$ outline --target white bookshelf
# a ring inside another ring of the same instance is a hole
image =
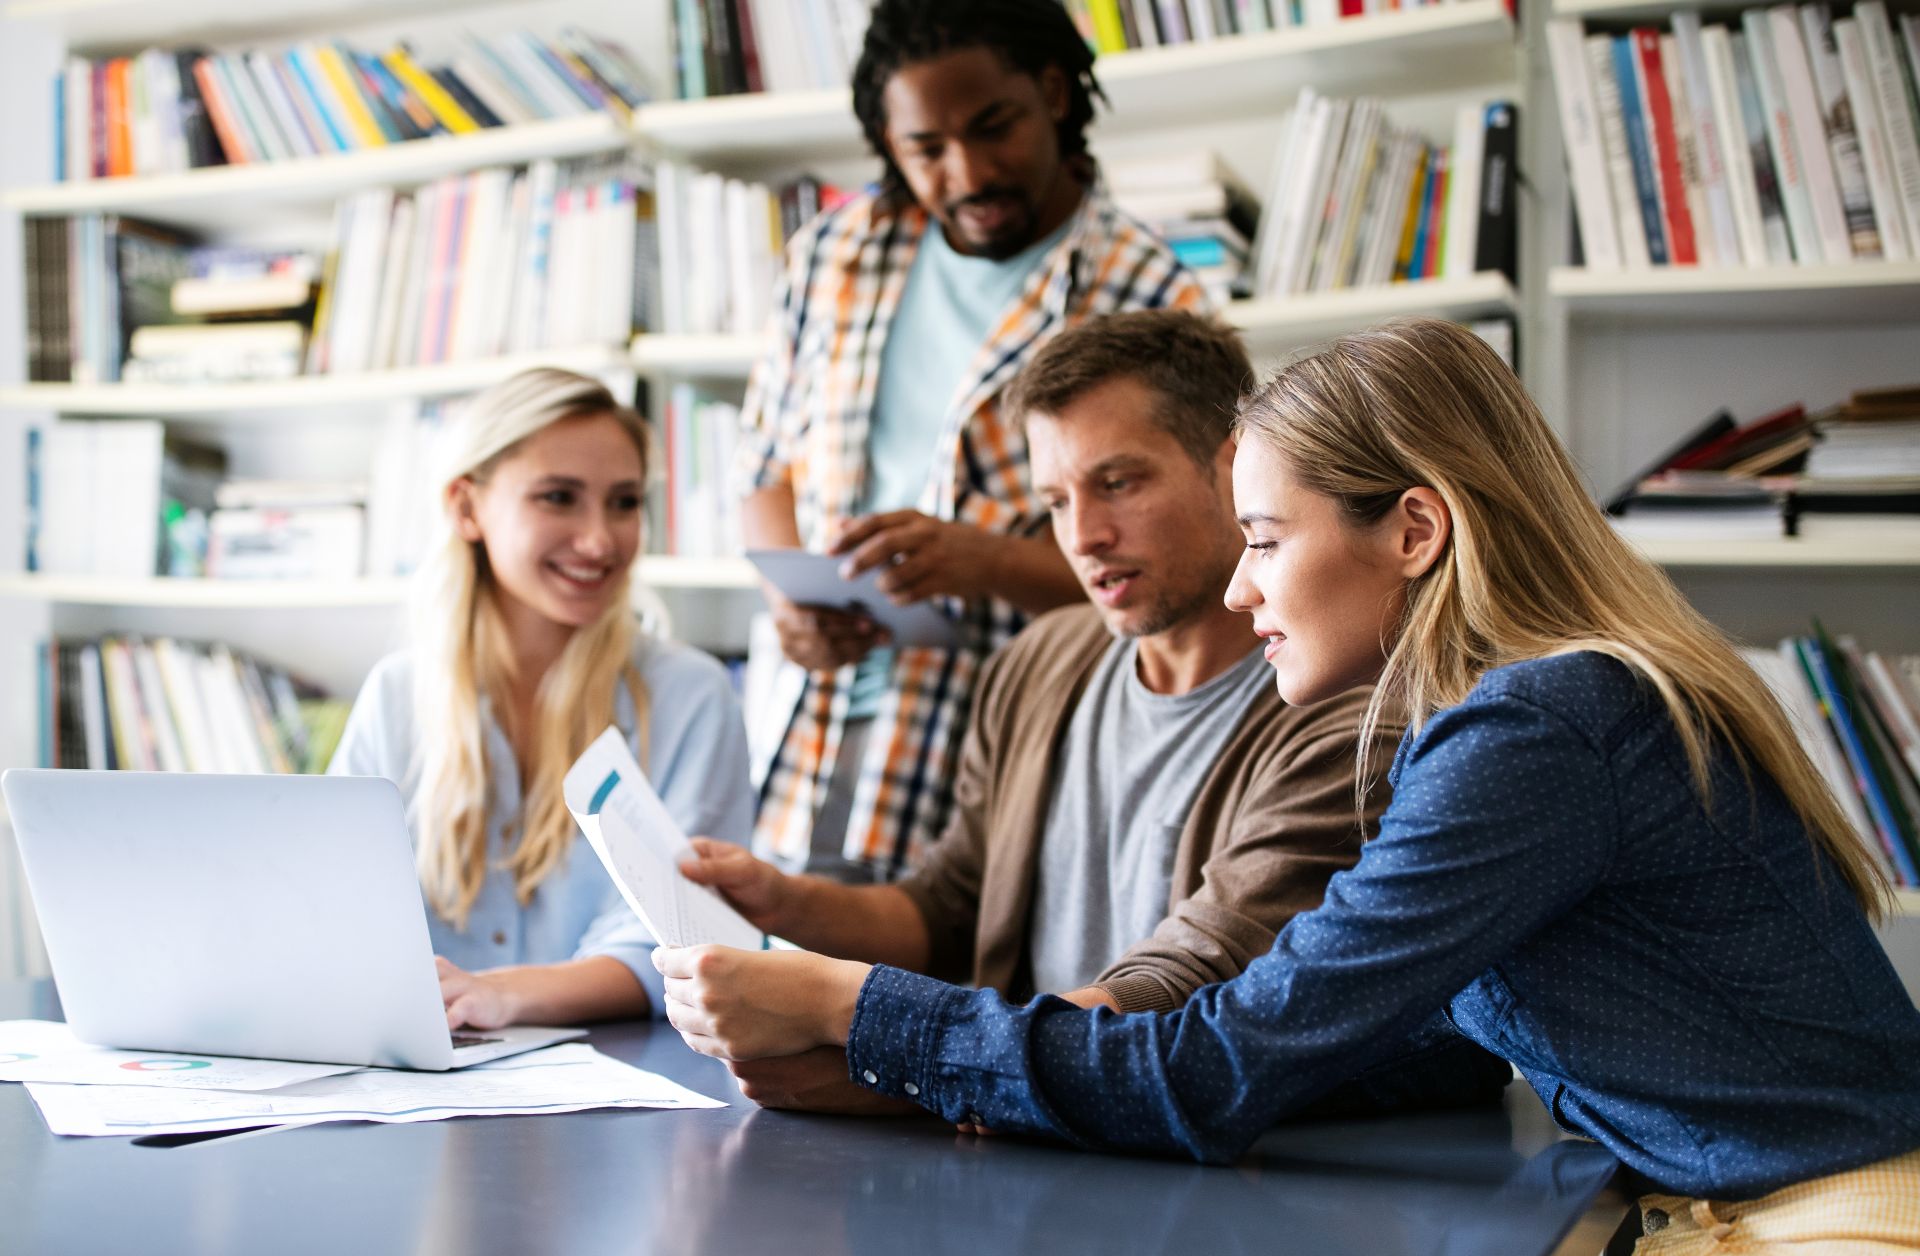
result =
[[[1358,330],[1396,316],[1423,315],[1459,320],[1517,313],[1518,301],[1515,290],[1503,275],[1491,271],[1456,279],[1432,279],[1295,296],[1237,301],[1221,312],[1226,321],[1240,329],[1254,355],[1293,347]]]
[[[201,168],[175,174],[67,181],[11,190],[0,201],[0,205],[27,216],[100,212],[123,213],[168,224],[214,227],[253,221],[263,205],[328,207],[345,195],[369,187],[419,185],[447,176],[492,166],[523,164],[539,158],[564,159],[624,151],[632,140],[622,121],[609,114],[590,115],[411,141],[368,149],[281,161]]]
[[[532,366],[554,366],[590,374],[628,368],[628,352],[617,346],[584,346],[480,360],[350,374],[301,376],[283,380],[201,384],[129,383],[88,385],[55,383],[20,384],[0,389],[0,406],[99,416],[189,416],[236,415],[251,419],[278,418],[261,412],[342,408],[379,402],[452,396],[474,392]]]
[[[1660,540],[1633,539],[1633,544],[1650,559],[1664,566],[1679,568],[1786,568],[1883,570],[1920,569],[1920,541],[1880,540],[1807,540],[1784,538],[1773,540]]]
[[[62,605],[197,610],[251,611],[396,607],[405,600],[408,583],[404,578],[362,579],[344,581],[191,579],[159,577],[136,579],[30,574],[0,575],[0,597]],[[742,559],[696,559],[649,555],[639,560],[639,580],[655,589],[751,590],[758,587],[752,567]]]
[[[1665,267],[1634,271],[1600,272],[1578,267],[1557,267],[1548,275],[1548,293],[1575,319],[1610,319],[1707,324],[1833,322],[1864,323],[1920,317],[1920,262],[1873,262],[1844,265],[1777,266],[1761,268]]]
[[[642,334],[635,337],[630,350],[631,361],[637,368],[651,373],[724,379],[745,380],[762,349],[760,339],[751,336]]]
[[[1372,15],[1325,24],[1098,57],[1094,71],[1114,105],[1097,124],[1096,137],[1170,125],[1179,121],[1273,114],[1305,84],[1333,93],[1363,90],[1403,95],[1515,78],[1514,26],[1501,0],[1459,0],[1453,3]],[[858,151],[863,143],[845,89],[776,95],[750,94],[648,104],[635,112],[634,129],[649,147],[690,161],[735,162],[840,155]]]
[[[457,0],[256,0],[242,5],[223,0],[10,0],[0,7],[0,19],[40,24],[60,33],[70,47],[88,52],[115,52],[152,45],[192,42],[217,43],[259,39],[328,27],[343,27],[438,13],[468,7]]]

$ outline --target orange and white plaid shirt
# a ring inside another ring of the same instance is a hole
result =
[[[802,545],[824,551],[841,523],[856,516],[865,494],[869,437],[886,337],[930,216],[916,204],[901,207],[867,194],[822,215],[790,241],[776,299],[776,335],[752,374],[741,419],[738,486],[743,495],[770,487],[791,486]],[[943,424],[931,465],[951,472],[931,475],[919,508],[929,515],[1011,535],[1036,535],[1048,526],[1047,513],[1032,495],[1024,436],[997,411],[1001,392],[1043,343],[1060,331],[1097,315],[1140,308],[1204,309],[1207,300],[1198,280],[1149,229],[1119,211],[1097,180],[1090,184],[1070,226],[980,348]],[[1020,630],[1027,618],[1009,602],[941,600],[963,643],[955,649],[898,648],[891,687],[875,715],[849,816],[844,855],[892,877],[912,865],[945,824],[977,672],[988,656]],[[751,712],[752,719],[785,720],[786,730],[762,772],[755,846],[764,853],[802,859],[836,767],[854,669],[813,676],[783,659],[772,711]]]

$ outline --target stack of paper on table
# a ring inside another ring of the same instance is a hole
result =
[[[175,1134],[343,1121],[420,1122],[461,1116],[554,1113],[600,1108],[692,1109],[727,1106],[658,1075],[618,1062],[581,1043],[567,1043],[444,1074],[115,1050],[76,1043],[64,1026],[29,1021],[0,1023],[0,1081],[23,1081],[53,1133],[68,1135],[140,1135]],[[209,1089],[209,1078],[225,1080],[231,1088]]]

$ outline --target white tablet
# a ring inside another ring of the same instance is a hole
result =
[[[897,607],[877,585],[883,568],[872,568],[849,581],[839,574],[846,557],[820,554],[798,549],[749,550],[746,556],[786,598],[799,605],[862,613],[890,631],[894,645],[951,648],[960,642],[954,622],[925,601]]]

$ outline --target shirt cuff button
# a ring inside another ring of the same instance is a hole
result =
[[[903,1085],[904,1093],[911,1097],[920,1095],[920,1088],[914,1083],[908,1082]]]
[[[862,1076],[864,1081],[869,1085],[874,1085],[878,1083],[878,1076],[873,1070],[869,1069],[863,1072]]]

